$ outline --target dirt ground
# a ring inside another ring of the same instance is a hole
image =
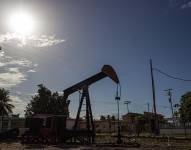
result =
[[[67,145],[52,145],[32,144],[21,144],[19,140],[20,139],[17,139],[13,140],[13,139],[0,142],[0,150],[191,150],[191,139],[184,140],[174,140],[172,139],[168,140],[152,138],[138,138],[135,143],[139,143],[140,146],[139,147],[132,147],[132,143],[131,145],[127,144],[118,145],[114,144],[104,144],[102,143],[90,145],[71,145],[73,144]],[[133,144],[134,146],[136,145],[137,146],[137,144]],[[101,141],[106,141],[102,139]]]
[[[34,144],[30,145],[23,145],[18,142],[12,142],[10,143],[0,143],[0,150],[28,150],[26,149],[35,150],[177,150],[182,150],[182,148],[185,150],[189,150],[189,148],[178,147],[169,146],[165,145],[141,145],[141,146],[137,148],[127,147],[126,145],[120,146],[115,146],[115,147],[104,145],[94,145],[88,146],[70,145],[53,145],[51,146]]]

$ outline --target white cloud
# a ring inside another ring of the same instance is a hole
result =
[[[190,8],[191,6],[191,0],[169,0],[169,3],[170,7],[177,9],[183,9]]]
[[[54,37],[56,36],[44,35],[36,35],[24,36],[24,37],[21,35],[14,33],[7,33],[5,34],[0,34],[0,43],[3,43],[15,45],[21,47],[27,46],[34,47],[40,47],[40,48],[44,47],[48,47],[59,44],[60,43],[62,43],[66,41],[63,39],[58,39]]]
[[[14,87],[26,80],[28,72],[35,72],[35,68],[37,67],[37,64],[34,64],[30,61],[26,59],[16,59],[13,57],[6,55],[6,54],[2,49],[0,52],[0,87],[3,88],[9,89],[9,90]],[[24,111],[26,107],[27,103],[27,101],[30,97],[29,95],[25,95],[20,92],[17,91],[14,95],[10,95],[10,99],[12,100],[12,104],[16,107],[13,109],[13,113],[18,113],[22,115],[22,116],[24,115]],[[12,90],[10,93],[13,94]]]
[[[8,56],[5,55],[4,51],[1,51],[0,54],[0,87],[3,88],[7,88],[9,89],[15,86],[16,86],[21,83],[27,79],[27,73],[30,72],[35,72],[35,67],[36,69],[37,64],[34,64],[30,61],[26,59],[16,59],[12,57]]]
[[[18,113],[22,115],[24,115],[24,111],[26,107],[27,103],[24,98],[25,97],[23,97],[16,95],[10,95],[10,99],[12,100],[12,104],[15,106],[13,110],[13,113],[18,114]]]
[[[37,72],[33,69],[28,70],[30,71],[26,71],[29,72]]]
[[[32,96],[34,96],[38,94],[39,93],[30,93],[27,95]]]
[[[0,73],[0,87],[9,88],[15,86],[19,84],[25,80],[25,75],[22,73],[18,71],[19,72],[14,72]]]
[[[190,1],[186,3],[181,6],[181,9],[191,8],[191,1]]]

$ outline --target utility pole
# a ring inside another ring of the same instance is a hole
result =
[[[168,89],[163,91],[167,92],[167,94],[169,97],[169,104],[170,102],[172,116],[173,122],[174,124],[174,118],[173,120],[174,116],[173,118],[174,114],[173,110],[172,97],[172,92],[170,92],[174,89]]]
[[[131,104],[131,101],[124,101],[124,104],[127,105],[127,113],[129,113],[129,109],[128,105]]]
[[[147,106],[147,111],[150,112],[150,106],[148,105],[150,105],[148,101]]]
[[[118,95],[118,91],[117,91],[115,99],[117,102],[118,118],[118,135],[117,144],[121,144],[123,142],[121,138],[120,125],[120,119],[119,106],[120,96]]]
[[[151,58],[150,60],[150,70],[151,74],[152,88],[153,102],[154,113],[155,127],[155,134],[158,135],[159,133],[158,119],[156,111],[156,101],[155,90],[155,86],[153,73],[152,60]]]

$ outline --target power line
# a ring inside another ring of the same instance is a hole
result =
[[[154,68],[152,69],[168,77],[173,79],[182,81],[187,82],[191,82],[191,80],[177,77],[170,75],[156,68]]]

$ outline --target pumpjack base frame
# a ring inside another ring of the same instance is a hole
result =
[[[86,143],[93,143],[95,138],[95,131],[93,118],[91,106],[89,93],[88,86],[85,86],[82,90],[82,94],[80,100],[80,102],[76,118],[72,133],[72,135],[74,139],[74,141],[79,138],[83,140],[81,141],[86,141]],[[79,128],[81,127],[77,126],[79,125],[80,114],[84,99],[86,102],[86,129],[84,130]]]

